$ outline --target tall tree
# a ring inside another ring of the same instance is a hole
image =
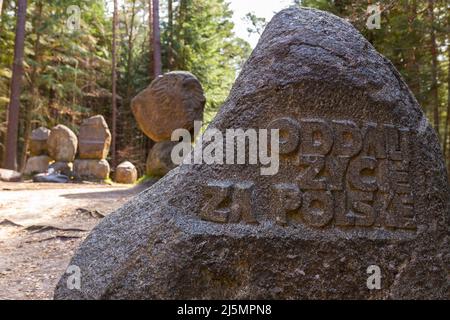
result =
[[[447,104],[445,128],[443,143],[443,148],[447,163],[448,167],[448,172],[450,172],[450,134],[449,130],[450,122],[450,65],[448,66],[447,77]],[[447,57],[448,55],[447,61],[450,61],[450,35],[448,39],[449,43],[447,46]]]
[[[411,89],[418,99],[421,92],[421,80],[419,76],[420,74],[419,51],[418,47],[420,46],[420,40],[418,35],[420,31],[418,27],[417,19],[418,15],[417,10],[417,0],[413,0],[407,2],[408,16],[408,32],[411,37],[412,41],[408,43],[410,46],[408,60],[406,66],[409,72],[408,76],[409,84]]]
[[[229,9],[229,4],[224,0],[180,0],[174,17],[174,45],[175,59],[174,68],[180,70],[188,70],[198,77],[205,91],[207,102],[206,109],[205,124],[211,119],[228,94],[231,86],[235,79],[236,72],[240,67],[243,61],[242,57],[248,57],[250,49],[248,44],[235,36],[233,32],[234,25],[232,21],[233,12]]]
[[[22,171],[25,167],[32,125],[32,118],[40,99],[40,94],[38,88],[38,69],[40,65],[41,55],[41,31],[43,7],[43,1],[39,0],[35,4],[34,13],[31,20],[32,28],[32,34],[36,34],[36,38],[34,39],[33,52],[34,63],[31,66],[31,70],[28,79],[28,86],[32,99],[28,99],[27,103],[26,103],[23,139],[24,140],[20,165]]]
[[[447,34],[447,108],[446,112],[447,112],[445,125],[444,142],[443,141],[444,147],[444,154],[446,158],[448,171],[450,174],[450,133],[449,129],[450,123],[450,12],[447,11],[447,27],[449,32]]]
[[[167,25],[168,31],[168,66],[169,70],[172,70],[174,61],[173,60],[173,0],[168,0],[168,27]]]
[[[112,99],[112,139],[111,146],[112,164],[114,169],[116,163],[116,153],[117,119],[117,36],[118,14],[118,1],[114,0],[113,18],[112,37]]]
[[[6,154],[4,168],[16,170],[17,165],[17,142],[19,121],[20,96],[22,83],[25,34],[27,0],[18,0],[16,30],[14,53],[13,71],[11,83],[10,100],[8,111],[8,119],[6,143]]]
[[[127,50],[126,73],[126,99],[127,103],[131,96],[132,85],[131,78],[131,73],[133,54],[134,44],[135,40],[134,35],[135,31],[136,7],[136,0],[132,0],[131,7],[131,15],[129,20],[125,19],[126,30],[127,34]]]
[[[149,45],[149,75],[151,79],[154,75],[154,67],[152,62],[153,60],[153,17],[152,4],[153,0],[148,0],[149,5],[148,12],[148,19],[149,39],[148,43]]]
[[[430,90],[432,103],[434,127],[437,133],[440,140],[441,140],[440,131],[440,113],[439,108],[440,106],[438,90],[438,52],[436,40],[434,5],[435,0],[428,0],[428,13],[430,28],[430,45],[431,63],[431,86]]]
[[[24,69],[17,141],[17,162],[24,161],[28,132],[38,126],[52,127],[57,124],[65,124],[76,132],[83,119],[94,114],[103,114],[113,133],[112,82],[112,40],[113,14],[109,15],[104,0],[77,1],[82,13],[79,29],[71,30],[67,27],[68,18],[75,17],[66,9],[75,1],[71,0],[43,1],[28,1],[26,32],[24,60]],[[189,70],[201,80],[207,96],[207,110],[214,110],[221,104],[228,93],[240,61],[246,57],[247,51],[242,49],[245,42],[236,38],[232,31],[231,12],[226,5],[226,0],[172,0],[173,27],[169,27],[169,2],[159,3],[159,13],[166,17],[159,22],[161,41],[161,70],[178,69]],[[151,143],[139,130],[130,108],[120,108],[128,103],[130,98],[146,87],[154,77],[153,64],[153,0],[118,0],[118,19],[121,25],[116,28],[115,62],[116,69],[115,86],[116,108],[115,151],[116,163],[126,159],[131,161],[137,166],[140,173],[145,172],[145,159]],[[0,35],[0,162],[5,161],[6,121],[12,75],[13,58],[16,18],[12,13],[17,0],[3,0],[3,10]],[[148,17],[144,26],[140,20]],[[172,59],[168,58],[169,52],[173,54]],[[126,9],[122,14],[122,3]],[[42,13],[38,8],[42,3]]]
[[[159,0],[153,0],[153,49],[154,71],[154,76],[155,78],[162,74],[161,50],[161,39],[160,32],[159,9]]]
[[[0,34],[2,33],[3,25],[3,13],[8,3],[8,1],[6,1],[0,0]]]

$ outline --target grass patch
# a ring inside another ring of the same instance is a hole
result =
[[[135,184],[139,184],[144,183],[150,180],[156,179],[160,179],[159,178],[149,175],[146,174],[144,175],[139,178],[138,179]]]

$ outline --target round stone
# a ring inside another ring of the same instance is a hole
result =
[[[115,176],[115,180],[117,183],[128,184],[132,184],[136,182],[137,178],[137,170],[135,166],[130,162],[129,161],[125,161],[120,164],[116,167]]]
[[[51,158],[57,161],[72,162],[75,158],[76,153],[77,149],[78,140],[74,132],[67,127],[63,125],[58,125],[52,128],[49,138],[47,142],[49,154]]]
[[[149,87],[140,93],[132,100],[131,104],[132,110],[141,130],[150,138],[155,141],[159,142],[171,139],[172,132],[177,129],[186,129],[193,132],[194,126],[194,121],[202,121],[204,108],[206,101],[201,84],[195,76],[188,72],[180,71],[174,71],[165,74],[157,78],[151,83]]]

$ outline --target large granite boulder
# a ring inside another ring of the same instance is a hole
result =
[[[117,183],[128,184],[133,184],[136,182],[138,174],[136,167],[130,162],[128,161],[124,161],[117,166],[115,172],[115,180]]]
[[[204,108],[206,101],[203,92],[202,86],[195,76],[188,72],[180,71],[173,71],[156,78],[149,86],[149,87],[137,95],[132,101],[131,105],[133,113],[141,129],[148,137],[157,142],[170,140],[173,131],[181,128],[194,131],[194,120],[202,121]]]
[[[279,172],[274,175],[261,175],[260,169],[267,165],[184,164],[173,170],[157,183],[105,218],[91,233],[77,251],[70,264],[80,268],[81,289],[69,290],[67,283],[70,273],[63,275],[55,291],[56,299],[239,299],[268,298],[289,299],[308,298],[385,299],[448,298],[449,234],[450,195],[446,171],[437,136],[402,78],[389,61],[378,53],[351,24],[331,14],[311,9],[291,9],[280,12],[271,20],[233,87],[229,97],[208,129],[214,128],[222,132],[229,128],[280,129]]]
[[[74,175],[79,179],[94,180],[104,180],[109,177],[110,169],[109,163],[104,159],[100,160],[92,159],[75,159],[73,166]]]
[[[50,157],[56,161],[71,162],[75,159],[77,148],[78,141],[76,136],[74,132],[66,126],[62,125],[58,125],[51,129],[51,132],[47,142]]]
[[[150,151],[147,157],[146,166],[146,174],[150,176],[157,177],[162,177],[168,173],[171,170],[177,166],[174,164],[171,157],[171,153],[173,148],[178,142],[166,141],[163,142],[159,142],[154,145]]]
[[[87,119],[85,119],[80,127],[78,138],[79,144],[79,157],[82,159],[106,159],[108,154],[111,141],[111,134],[109,130],[108,126],[104,118],[100,115],[96,115]]]
[[[49,168],[49,164],[51,160],[47,155],[43,155],[39,156],[35,156],[28,158],[24,171],[25,174],[30,175],[30,174],[43,173],[47,172],[48,168]]]
[[[30,139],[29,146],[30,152],[32,156],[37,156],[47,154],[47,141],[50,135],[51,131],[47,128],[43,127],[40,127],[32,131]]]
[[[7,182],[19,182],[22,180],[22,176],[21,173],[13,170],[5,169],[0,168],[0,181]]]

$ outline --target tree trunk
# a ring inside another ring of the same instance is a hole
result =
[[[435,21],[434,14],[434,0],[428,0],[428,12],[430,27],[430,51],[432,59],[431,72],[431,94],[432,102],[434,127],[438,135],[439,140],[441,140],[440,129],[440,123],[439,104],[437,72],[438,66],[437,56],[438,54],[437,49],[435,29],[434,25]]]
[[[450,64],[448,66],[447,83],[447,111],[445,127],[444,140],[444,154],[446,158],[448,170],[447,170],[450,175],[450,172],[450,134],[449,130],[450,122]],[[449,45],[447,45],[447,61],[450,63],[450,36],[448,33],[447,35],[447,40]],[[450,13],[447,12],[447,27],[450,28]]]
[[[14,53],[13,72],[11,82],[10,102],[9,104],[8,111],[7,126],[5,163],[4,168],[16,170],[17,164],[17,142],[19,119],[20,98],[23,70],[23,63],[24,49],[27,0],[18,0],[17,14],[16,31]]]
[[[412,77],[410,76],[409,86],[419,102],[421,102],[421,89],[420,64],[418,60],[418,47],[421,43],[416,43],[410,51],[410,55],[407,64],[409,70]],[[408,9],[409,9],[408,26],[408,33],[416,38],[417,36],[417,31],[414,26],[414,22],[417,18],[417,4],[416,0],[413,0],[411,4]]]
[[[148,16],[149,32],[149,37],[148,41],[149,49],[149,75],[150,79],[152,79],[154,75],[153,60],[153,17],[152,4],[153,0],[149,0]]]
[[[182,28],[178,27],[177,30],[177,40],[179,43],[179,49],[177,53],[176,62],[176,67],[180,70],[186,70],[186,57],[185,46],[186,38],[185,40],[186,34],[181,34]],[[188,14],[188,5],[189,5],[187,0],[180,0],[179,2],[178,9],[177,26],[181,26],[186,22]]]
[[[38,68],[40,64],[40,40],[41,36],[40,29],[42,24],[42,20],[43,2],[39,1],[36,5],[36,11],[32,20],[33,24],[33,29],[32,33],[36,35],[34,46],[34,56],[35,64],[32,65],[32,69],[30,75],[29,81],[30,89],[32,100],[28,104],[26,111],[25,117],[24,132],[24,142],[23,147],[20,167],[22,172],[24,170],[27,158],[27,152],[29,145],[30,137],[32,129],[32,116],[40,99],[39,94],[37,83]]]
[[[0,23],[2,19],[3,5],[3,0],[0,0]]]
[[[173,66],[173,15],[173,0],[168,0],[168,66],[169,70],[172,70]]]
[[[116,138],[117,106],[117,46],[117,36],[118,14],[118,0],[114,0],[113,24],[112,33],[112,86],[112,130],[111,134],[112,136],[111,147],[112,167],[115,168],[116,164]]]
[[[159,0],[153,0],[153,48],[154,70],[154,76],[155,78],[162,74],[161,51],[160,29],[159,22]]]
[[[448,85],[447,94],[448,98],[447,103],[447,111],[445,127],[443,147],[444,151],[444,155],[446,159],[448,168],[448,172],[450,173],[450,149],[449,151],[450,145],[450,134],[449,130],[450,120],[450,67],[448,68],[448,72],[447,87]],[[449,45],[447,50],[448,52],[448,61],[450,61],[450,46]]]
[[[0,0],[0,35],[4,34],[3,33],[3,12],[6,7],[7,3],[7,1]]]
[[[131,97],[131,91],[132,87],[131,80],[131,66],[133,57],[134,31],[134,26],[136,14],[136,0],[132,0],[132,9],[130,23],[128,38],[128,49],[127,47],[128,52],[127,59],[127,97],[126,101],[128,102]]]

